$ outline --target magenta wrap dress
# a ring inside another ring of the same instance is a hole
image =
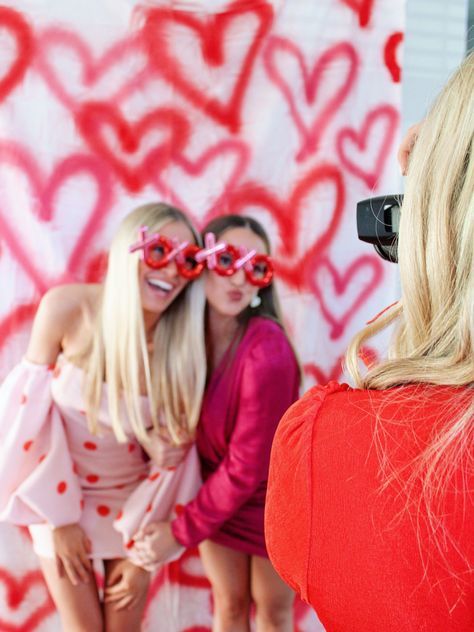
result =
[[[172,522],[172,531],[178,541],[186,547],[194,546],[206,539],[250,555],[267,556],[264,535],[264,510],[270,454],[273,437],[280,419],[289,406],[298,398],[299,384],[299,369],[294,353],[282,328],[272,320],[260,317],[252,317],[232,359],[225,356],[210,378],[204,399],[197,435],[197,445],[204,482],[195,499],[186,505]]]

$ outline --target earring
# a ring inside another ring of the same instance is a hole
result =
[[[261,298],[257,293],[252,299],[250,303],[250,307],[253,308],[257,308],[261,303]]]

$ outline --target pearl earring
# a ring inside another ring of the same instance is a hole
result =
[[[261,303],[261,298],[257,293],[252,299],[250,303],[250,307],[253,308],[257,308]]]

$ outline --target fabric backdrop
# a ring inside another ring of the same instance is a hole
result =
[[[341,356],[353,332],[397,297],[396,267],[382,262],[369,247],[356,240],[355,202],[371,195],[396,192],[400,182],[394,153],[399,136],[400,72],[405,7],[403,0],[218,0],[172,1],[104,0],[10,0],[0,4],[0,379],[24,354],[35,309],[43,292],[58,283],[101,279],[107,245],[120,219],[136,205],[153,200],[167,200],[185,209],[199,226],[218,213],[251,213],[265,224],[273,243],[279,288],[288,327],[305,369],[306,385],[342,378]],[[25,531],[0,524],[0,631],[59,631],[60,627]],[[211,629],[210,593],[196,552],[188,552],[182,561],[169,566],[153,581],[143,629],[167,632],[203,632]],[[295,629],[302,632],[321,629],[314,615],[300,602],[295,606]],[[369,360],[383,349],[367,348]]]

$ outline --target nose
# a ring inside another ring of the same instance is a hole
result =
[[[236,287],[242,287],[246,282],[246,277],[243,269],[241,268],[235,272],[230,278],[231,284]]]
[[[179,277],[179,272],[175,260],[172,260],[165,266],[162,269],[169,280],[175,279]]]

